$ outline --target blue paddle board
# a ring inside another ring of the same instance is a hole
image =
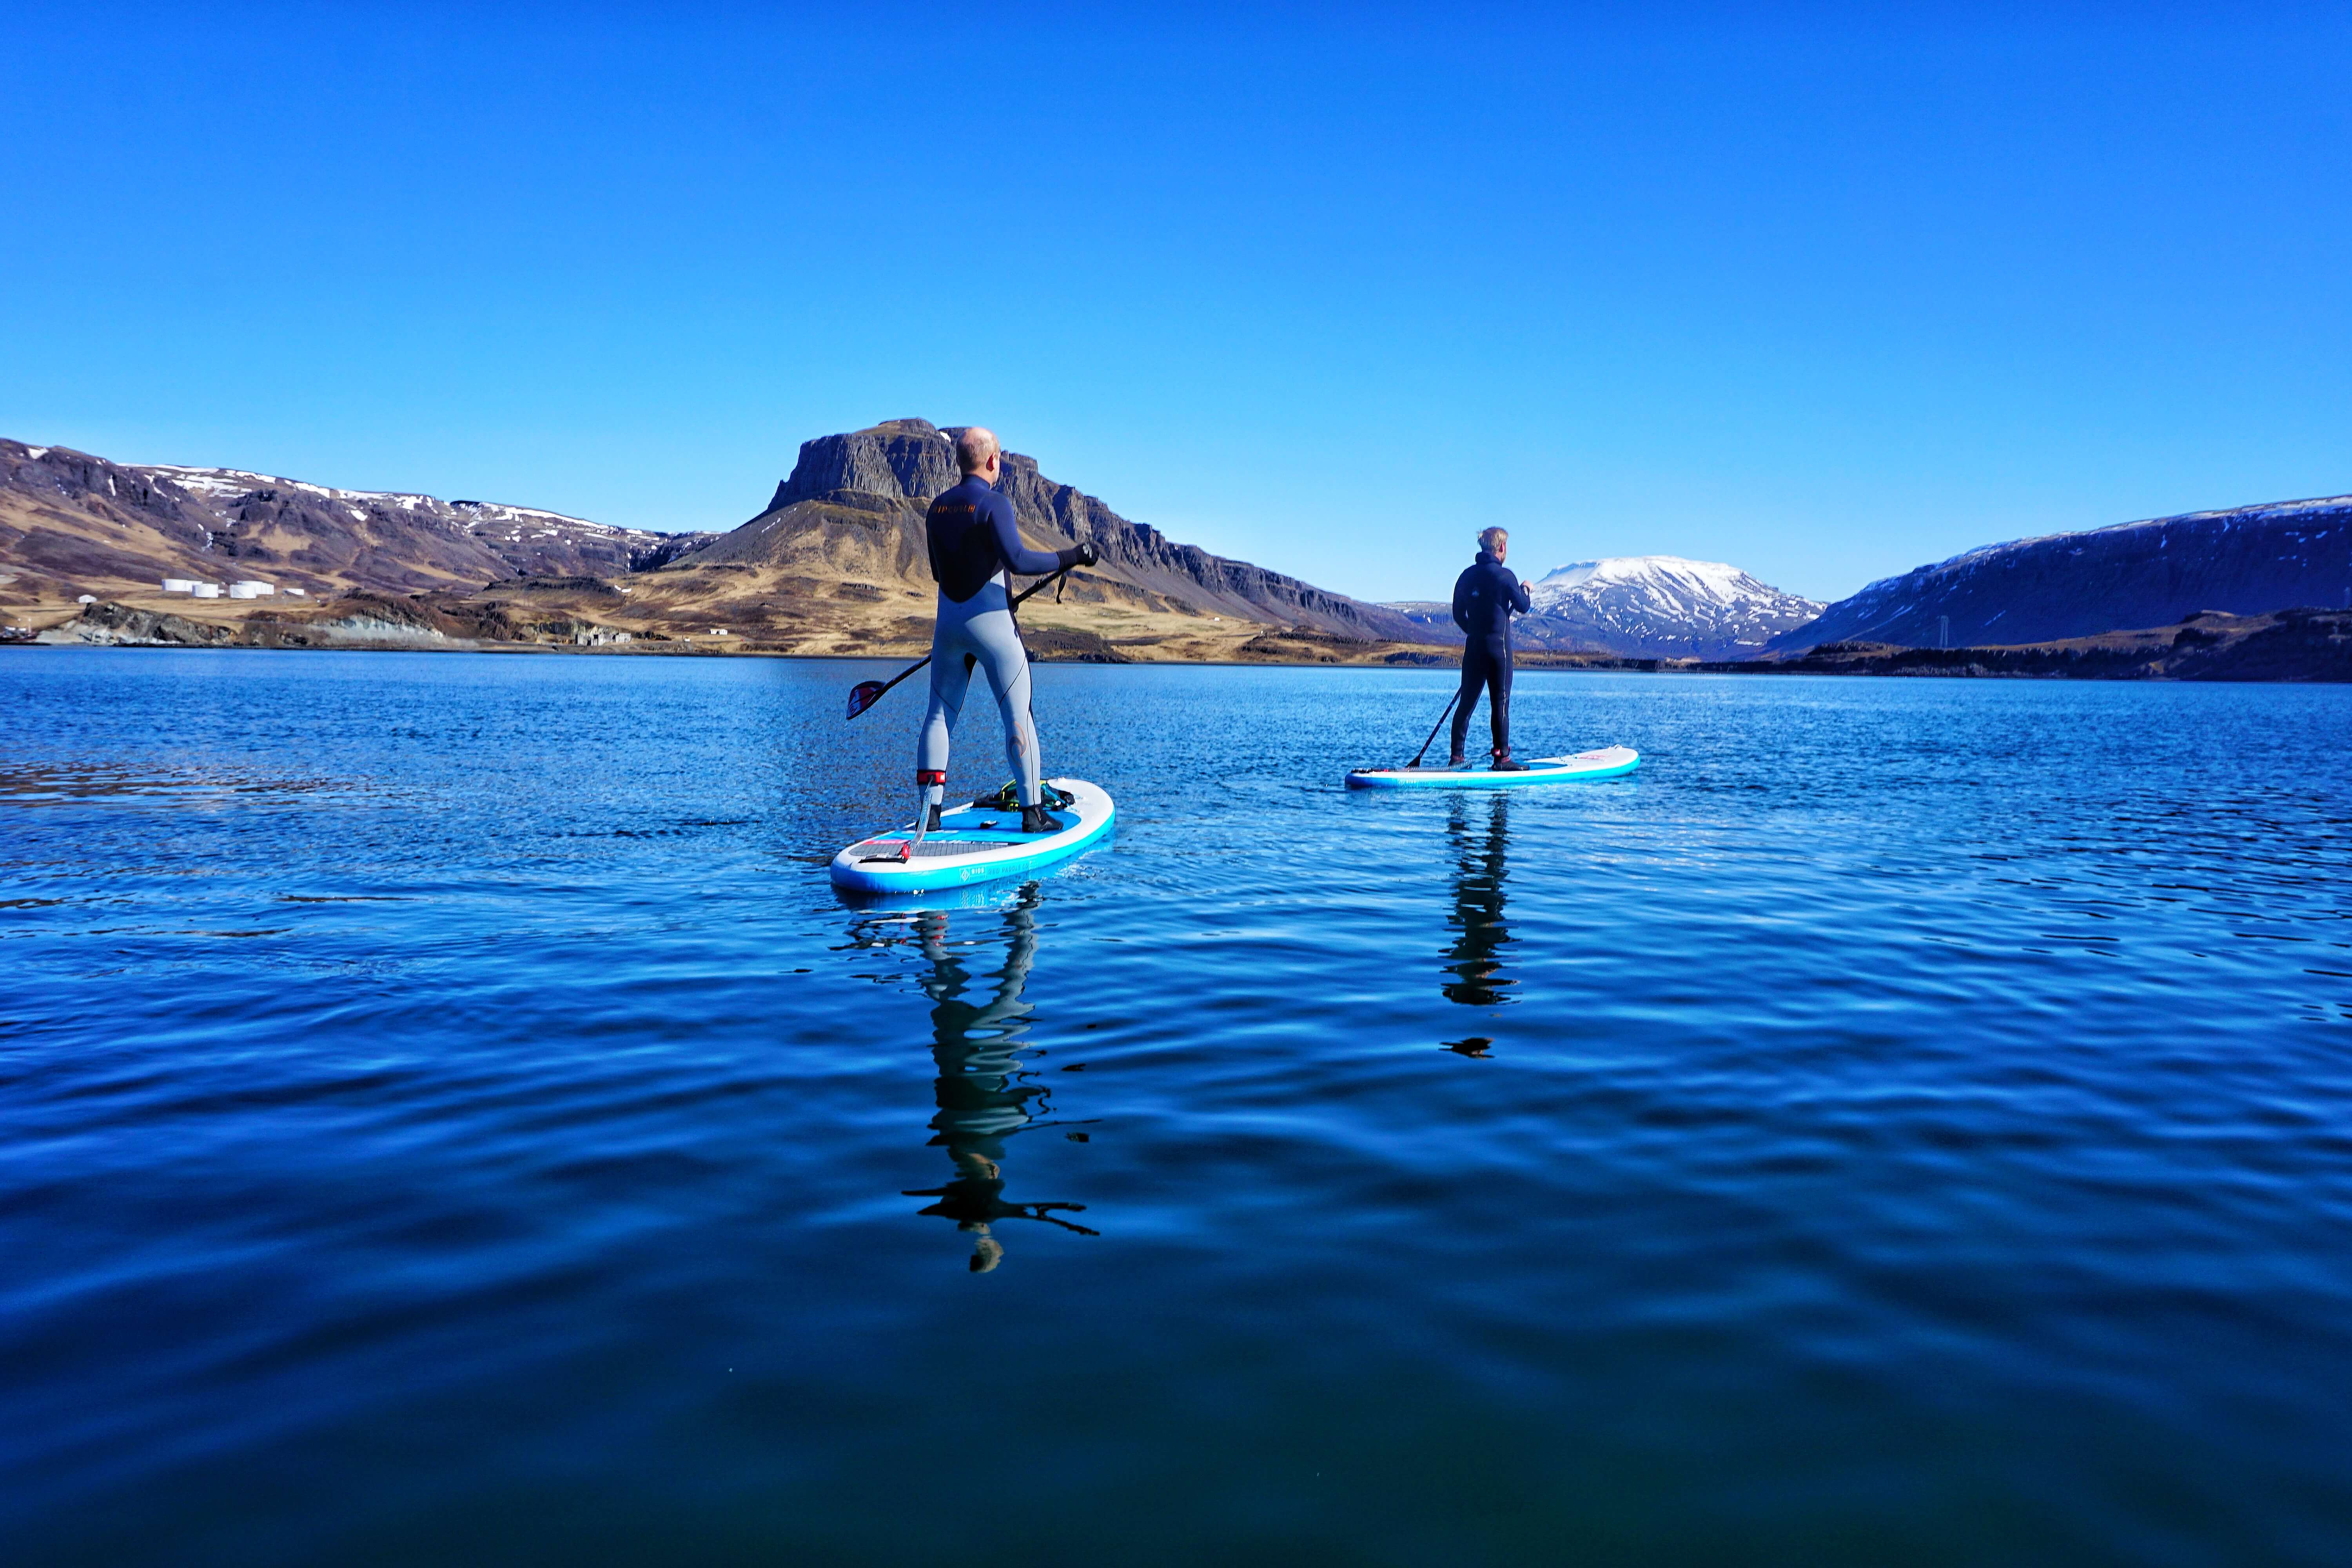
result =
[[[1529,760],[1523,769],[1496,772],[1488,768],[1463,769],[1417,767],[1351,770],[1345,783],[1351,788],[1500,788],[1603,779],[1629,774],[1639,766],[1639,753],[1629,747],[1614,746],[1570,755]]]
[[[1030,874],[1076,855],[1105,837],[1114,825],[1115,806],[1108,794],[1087,781],[1052,779],[1044,782],[1070,799],[1049,812],[1058,830],[1044,835],[1023,835],[1020,811],[971,804],[942,811],[940,826],[919,836],[912,826],[873,835],[844,847],[831,861],[831,880],[838,889],[863,893],[919,893]]]

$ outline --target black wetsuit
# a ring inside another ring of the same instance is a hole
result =
[[[947,598],[959,605],[969,601],[992,577],[1007,569],[1023,575],[1041,575],[1074,563],[1078,555],[1075,549],[1056,552],[1030,550],[1021,540],[1011,501],[978,476],[969,475],[930,502],[926,527],[929,560],[935,580]]]
[[[1451,755],[1462,757],[1472,711],[1483,687],[1488,695],[1494,752],[1500,757],[1509,752],[1509,706],[1512,679],[1511,614],[1531,610],[1530,592],[1491,552],[1482,549],[1474,563],[1458,577],[1454,592],[1453,616],[1466,637],[1460,691],[1451,730]]]

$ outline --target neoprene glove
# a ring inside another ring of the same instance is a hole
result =
[[[1057,552],[1057,565],[1063,568],[1095,565],[1100,559],[1099,551],[1092,542],[1088,541]]]

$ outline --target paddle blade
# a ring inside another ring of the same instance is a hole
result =
[[[849,695],[845,718],[853,720],[872,706],[887,690],[886,683],[870,680],[857,684]]]

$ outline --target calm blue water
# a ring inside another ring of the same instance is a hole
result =
[[[869,665],[742,660],[23,650],[0,668],[0,1541],[11,1563],[2329,1563],[2352,1545],[2352,689],[1523,675],[1522,752],[1630,742],[1647,759],[1633,779],[1495,797],[1348,794],[1344,769],[1412,751],[1450,678],[1393,671],[1043,668],[1038,705],[1051,768],[1103,782],[1122,807],[1115,845],[975,908],[851,910],[824,879],[831,849],[900,810],[918,703],[903,691],[852,726],[839,705]],[[957,787],[1000,782],[999,738],[984,702],[965,718]]]

